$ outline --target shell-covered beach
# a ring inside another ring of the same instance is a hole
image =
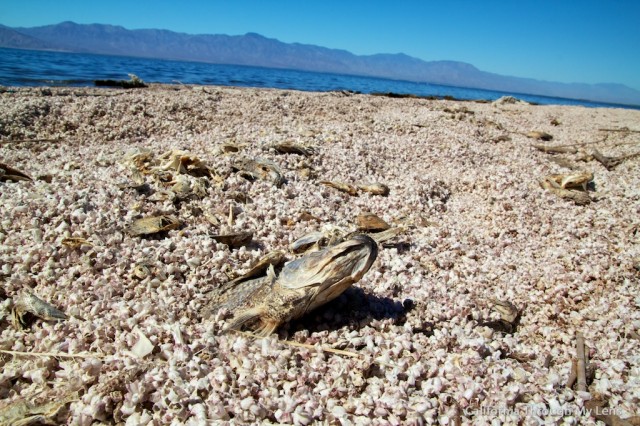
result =
[[[295,424],[500,424],[597,424],[618,419],[588,414],[597,405],[623,420],[640,414],[640,156],[640,110],[547,106],[504,101],[491,103],[365,95],[343,92],[321,93],[225,87],[153,85],[147,89],[41,88],[3,88],[0,94],[0,162],[32,179],[0,179],[0,423],[41,415],[49,421],[71,424],[202,424],[209,422]],[[209,292],[247,271],[258,259],[276,249],[295,259],[289,244],[312,231],[355,231],[357,215],[370,212],[405,232],[379,246],[378,257],[362,279],[336,299],[265,338],[224,330],[229,312],[201,315]],[[178,198],[144,175],[144,190],[126,162],[138,151],[158,156],[173,150],[188,151],[216,174],[188,181],[199,191]],[[32,320],[24,327],[13,326],[11,309],[26,290],[65,313],[65,321]],[[284,181],[279,187],[268,180],[249,180],[232,168],[240,158],[268,160],[282,171]],[[178,218],[181,226],[156,235],[133,236],[126,231],[135,220],[156,213]],[[586,391],[569,382],[573,362],[578,363],[577,335],[584,335],[588,368]],[[358,191],[354,196],[319,182],[380,183],[390,188],[387,196]],[[252,243],[234,249],[213,239],[213,235],[253,231]],[[278,153],[272,146],[286,142],[310,148],[310,155]],[[572,187],[569,179],[593,175]]]

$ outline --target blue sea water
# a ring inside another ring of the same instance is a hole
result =
[[[75,53],[0,48],[0,86],[94,86],[94,80],[103,79],[128,80],[128,74],[135,74],[147,83],[191,84],[273,88],[309,91],[326,91],[345,90],[364,93],[391,93],[441,97],[450,96],[457,99],[470,100],[494,100],[507,95],[538,104],[577,105],[592,107],[612,107],[635,108],[629,106],[533,95],[457,87],[380,78],[257,67],[155,59]]]

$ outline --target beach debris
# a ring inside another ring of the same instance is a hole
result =
[[[77,390],[72,391],[68,390],[61,392],[55,389],[51,389],[27,398],[23,397],[0,406],[0,424],[15,426],[40,425],[55,425],[67,423],[61,419],[64,410],[70,403],[79,399]]]
[[[586,355],[584,337],[582,333],[580,331],[576,335],[577,369],[577,391],[587,392],[586,370],[588,361],[587,362]]]
[[[296,144],[292,142],[283,142],[271,146],[277,153],[284,154],[296,154],[304,156],[310,156],[315,153],[315,149],[312,147],[306,147],[302,145]]]
[[[181,198],[187,198],[191,193],[191,184],[188,178],[184,175],[177,175],[172,182],[169,182],[169,185],[171,185],[170,190],[174,193],[176,197]]]
[[[93,246],[93,244],[88,241],[84,238],[78,237],[72,237],[68,238],[65,238],[61,240],[61,244],[70,248],[75,249],[79,248],[84,245],[89,246]]]
[[[358,184],[357,187],[361,190],[370,193],[374,195],[378,195],[387,196],[389,193],[389,187],[386,185],[381,183],[375,182],[376,183],[364,184]]]
[[[176,150],[170,150],[158,157],[158,161],[163,163],[156,168],[160,170],[174,171],[178,173],[187,174],[195,177],[210,176],[212,171],[196,156],[186,151]]]
[[[606,156],[602,154],[596,149],[594,149],[591,154],[594,158],[604,166],[607,170],[611,170],[621,162],[619,159],[611,157]]]
[[[512,138],[510,136],[506,135],[500,135],[490,140],[495,143],[503,142],[507,142],[512,140]]]
[[[329,237],[326,232],[320,231],[316,231],[307,234],[290,244],[289,248],[293,253],[297,254],[306,252],[312,249],[317,250],[324,246],[328,245]]]
[[[640,425],[640,416],[635,415],[625,418],[621,418],[619,415],[615,414],[615,408],[611,406],[609,400],[601,394],[596,394],[591,399],[584,401],[584,408],[597,420],[601,421],[607,426],[636,426]]]
[[[393,227],[381,232],[370,233],[366,234],[376,242],[381,244],[386,242],[405,232],[407,228],[404,226],[399,226],[397,227]]]
[[[319,183],[325,186],[331,187],[336,189],[342,192],[344,192],[352,196],[356,196],[358,193],[358,188],[352,185],[343,182],[333,181],[320,181]]]
[[[333,245],[344,240],[348,236],[352,234],[347,234],[343,229],[332,225],[326,225],[323,229],[306,234],[290,244],[289,249],[293,254],[307,253],[320,250],[322,248]]]
[[[573,162],[568,159],[558,156],[553,156],[549,158],[549,161],[561,167],[567,168],[571,170],[575,170],[577,167]]]
[[[243,232],[224,234],[212,235],[211,238],[230,247],[232,249],[236,249],[249,244],[252,240],[253,236],[253,232],[247,231],[248,232]]]
[[[312,221],[321,222],[320,218],[317,217],[307,211],[302,211],[298,217],[297,220],[299,222],[305,222]]]
[[[497,314],[498,319],[481,322],[480,324],[501,332],[508,333],[513,333],[517,325],[521,312],[515,305],[508,301],[496,299],[490,299],[490,309],[493,314]]]
[[[232,280],[230,283],[237,284],[250,279],[258,277],[266,273],[269,267],[277,267],[285,261],[285,252],[277,250],[270,252],[261,258],[245,273]]]
[[[122,163],[134,171],[137,171],[142,174],[150,174],[152,173],[150,169],[154,164],[154,158],[153,154],[150,150],[146,149],[136,149],[126,152],[123,157]]]
[[[138,279],[138,280],[142,280],[146,278],[151,275],[151,271],[150,266],[153,266],[149,263],[145,262],[138,262],[133,266],[132,273],[131,272],[132,277]]]
[[[12,309],[12,322],[15,329],[26,329],[29,325],[28,313],[46,321],[61,321],[67,319],[66,315],[52,305],[36,296],[28,290],[24,290],[14,301],[14,305]]]
[[[547,176],[546,179],[551,179],[563,189],[579,188],[586,192],[588,183],[592,181],[594,177],[593,173],[589,172],[572,172],[574,173],[562,174],[552,174]]]
[[[138,335],[138,339],[134,345],[131,349],[130,353],[138,358],[143,358],[152,353],[154,349],[154,345],[149,339],[138,327],[134,327],[133,331]]]
[[[245,178],[252,181],[255,180],[263,180],[272,182],[276,187],[280,187],[284,182],[283,174],[277,165],[270,161],[254,159],[243,158],[235,161],[232,166],[235,172],[236,171]]]
[[[348,183],[336,181],[327,181],[325,180],[318,182],[323,185],[334,188],[342,192],[344,192],[352,196],[357,196],[359,190],[370,193],[374,195],[378,195],[387,196],[389,193],[389,189],[386,185],[379,183],[370,183],[353,185]]]
[[[7,165],[3,163],[0,163],[0,181],[11,181],[15,182],[20,181],[30,181],[33,179],[22,172]]]
[[[527,137],[539,140],[548,141],[552,140],[553,136],[548,133],[541,131],[531,131],[526,134]]]
[[[315,169],[311,166],[305,163],[302,163],[298,169],[299,174],[302,178],[307,179],[315,179],[317,176]]]
[[[162,214],[149,216],[135,220],[132,224],[127,227],[127,233],[131,236],[139,236],[153,234],[167,231],[178,228],[180,225],[180,221],[175,216]]]
[[[260,336],[266,336],[274,332],[281,324],[300,317],[318,307],[336,298],[355,282],[359,281],[370,268],[377,256],[377,244],[370,237],[359,235],[348,240],[302,257],[286,264],[276,278],[273,266],[269,266],[266,277],[223,286],[217,291],[210,293],[206,311],[224,308],[235,312],[227,329],[238,330],[246,326]]]
[[[372,213],[364,213],[356,216],[356,223],[358,230],[368,232],[375,232],[384,231],[392,227],[386,222],[378,216]]]
[[[240,151],[241,149],[240,145],[234,143],[228,142],[230,143],[225,143],[221,145],[220,144],[219,151],[220,153],[225,154],[236,153]]]
[[[593,179],[593,174],[588,172],[576,172],[567,174],[554,174],[546,176],[540,183],[542,188],[551,192],[562,198],[572,201],[578,205],[585,205],[592,201],[587,192],[586,192],[588,183]]]
[[[174,177],[174,179],[167,185],[171,185],[169,192],[173,194],[177,199],[182,200],[193,197],[200,198],[204,198],[207,194],[207,185],[208,181],[204,178],[199,178],[181,174]]]
[[[153,175],[159,182],[171,182],[176,176],[181,174],[188,175],[198,178],[205,177],[216,177],[215,173],[199,158],[195,155],[187,151],[179,150],[170,150],[156,157],[149,149],[137,149],[127,152],[124,156],[122,163],[131,170],[133,180],[138,185],[144,184],[144,175]]]
[[[575,145],[568,145],[562,146],[564,145],[553,146],[537,144],[533,144],[532,146],[537,149],[543,152],[548,153],[554,154],[559,153],[566,153],[573,154],[579,151],[578,150]]]
[[[593,158],[602,164],[607,170],[611,170],[624,161],[628,159],[634,158],[640,156],[640,152],[633,153],[628,155],[617,157],[611,157],[605,156],[598,151],[594,149],[591,154]]]
[[[528,105],[529,103],[525,101],[519,99],[512,96],[503,96],[493,101],[492,104],[497,105],[513,104]]]
[[[169,200],[173,201],[174,200],[178,198],[176,194],[172,191],[163,189],[159,189],[154,191],[151,195],[147,197],[147,200],[155,202],[161,202]]]
[[[128,89],[133,88],[146,88],[147,86],[144,81],[134,74],[129,74],[129,80],[124,80],[102,79],[94,80],[95,86],[102,87],[119,87]]]

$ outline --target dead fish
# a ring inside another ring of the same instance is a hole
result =
[[[492,320],[483,322],[480,324],[501,332],[512,333],[515,329],[520,315],[520,311],[512,302],[495,299],[491,299],[491,310],[496,313],[501,317],[497,320]]]
[[[528,137],[540,140],[549,141],[553,139],[553,136],[545,132],[539,131],[531,131],[526,134],[527,138]]]
[[[165,161],[165,163],[159,166],[159,170],[169,170],[184,174],[188,174],[195,177],[210,176],[212,171],[197,157],[189,152],[177,150],[172,150],[165,153],[159,157],[159,161]]]
[[[370,268],[377,257],[378,250],[375,242],[368,237],[360,235],[347,241],[292,261],[286,264],[277,277],[274,268],[270,266],[266,277],[248,281],[234,285],[225,285],[211,292],[203,310],[205,316],[210,312],[223,308],[232,311],[234,315],[227,329],[239,330],[245,326],[252,328],[257,335],[266,336],[272,333],[283,323],[300,317],[312,310],[336,298],[352,285],[361,279]]]
[[[593,180],[594,176],[592,172],[573,172],[575,173],[561,174],[556,174],[548,175],[547,178],[552,180],[558,184],[562,189],[579,188],[586,192],[588,183]]]
[[[153,161],[153,156],[152,152],[148,149],[132,149],[124,154],[122,161],[124,164],[132,168],[143,171],[147,168],[145,166]]]
[[[250,279],[255,278],[266,273],[267,269],[271,266],[276,267],[283,263],[285,259],[285,253],[281,251],[277,250],[271,252],[264,256],[260,259],[244,274],[232,280],[230,284],[234,285]]]
[[[392,239],[406,231],[406,227],[402,226],[397,227],[393,227],[381,232],[372,233],[366,234],[378,243],[382,243]]]
[[[346,193],[352,196],[356,196],[358,193],[358,188],[352,185],[346,183],[334,181],[320,181],[319,183],[326,186],[334,188],[338,190]]]
[[[188,178],[184,175],[177,175],[172,182],[168,183],[171,185],[170,190],[180,199],[188,198],[191,194],[191,184]]]
[[[171,201],[175,200],[177,196],[176,195],[173,191],[160,189],[161,190],[156,190],[154,193],[146,198],[150,201],[158,202],[156,201],[164,201],[171,200]]]
[[[356,223],[358,230],[363,231],[374,232],[383,231],[389,229],[391,226],[386,222],[378,216],[372,213],[364,213],[357,216]]]
[[[230,247],[232,249],[236,249],[249,244],[252,240],[253,232],[238,232],[240,233],[235,233],[220,235],[212,235],[211,238]]]
[[[70,390],[62,392],[57,388],[51,388],[45,387],[46,390],[37,393],[28,397],[20,397],[17,399],[0,406],[0,424],[15,426],[42,425],[55,425],[65,423],[65,421],[61,422],[61,414],[69,404],[80,399],[78,394],[78,390]]]
[[[28,323],[26,317],[25,317],[28,313],[47,321],[61,321],[67,319],[66,315],[52,305],[39,298],[29,291],[25,291],[15,300],[12,312],[12,320],[13,326],[17,329],[23,329],[28,327]]]
[[[293,253],[297,254],[305,252],[315,245],[319,248],[321,245],[326,245],[327,238],[326,232],[316,231],[305,235],[297,240],[290,244],[289,248]]]
[[[136,220],[126,229],[130,236],[138,236],[152,234],[170,230],[178,228],[180,226],[180,222],[175,216],[161,214],[161,215],[150,216],[142,218]]]
[[[150,267],[151,265],[145,262],[140,262],[136,264],[135,264],[133,268],[131,273],[132,277],[138,279],[138,280],[142,280],[148,277],[151,273]]]
[[[565,189],[560,186],[553,178],[548,177],[540,181],[540,185],[542,188],[551,192],[562,198],[572,201],[578,205],[586,205],[592,201],[587,192],[579,190],[575,190]]]
[[[22,172],[7,165],[3,163],[0,163],[0,181],[11,181],[15,182],[20,181],[30,181],[33,179]]]
[[[75,249],[79,248],[84,245],[90,246],[94,245],[85,239],[78,237],[72,237],[70,238],[66,238],[62,239],[61,244],[71,248]]]
[[[365,184],[361,184],[356,186],[361,190],[375,195],[387,196],[389,193],[389,187],[383,184],[375,182],[377,183]]]
[[[276,144],[271,147],[278,153],[283,154],[296,154],[305,156],[309,156],[316,152],[315,151],[314,148],[309,147],[305,147],[301,145],[295,144],[291,142],[284,142]]]
[[[281,186],[284,182],[283,174],[277,165],[269,161],[247,159],[245,158],[236,160],[232,166],[234,170],[238,172],[244,177],[250,180],[258,179],[272,182],[277,187]]]

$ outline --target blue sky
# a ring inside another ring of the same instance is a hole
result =
[[[158,28],[194,34],[204,33],[237,35],[254,32],[286,42],[297,42],[347,50],[360,55],[379,53],[403,53],[425,60],[452,60],[468,62],[485,71],[550,81],[594,83],[621,83],[640,90],[640,1],[634,0],[401,0],[390,1],[374,0],[185,0],[181,1],[159,0],[94,1],[90,0],[0,0],[0,23],[9,26],[41,26],[69,20],[79,23],[99,23],[119,25],[129,29]]]

